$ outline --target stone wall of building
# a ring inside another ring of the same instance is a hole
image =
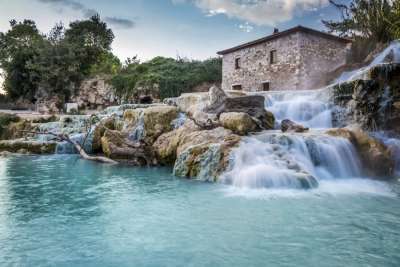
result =
[[[316,88],[325,82],[325,74],[345,63],[346,55],[346,43],[321,37],[314,35],[301,32],[296,32],[263,43],[251,46],[223,55],[223,69],[222,88],[225,90],[231,90],[234,85],[242,85],[242,90],[249,91],[263,91],[263,82],[269,82],[269,86],[270,90],[295,90]],[[277,50],[277,62],[270,65],[270,51]],[[240,57],[240,68],[235,70],[235,59]]]
[[[319,88],[326,85],[328,79],[327,74],[338,68],[346,63],[346,61],[348,50],[348,44],[344,42],[340,42],[323,38],[309,33],[299,32],[299,53],[301,58],[299,68],[299,89],[312,89]]]
[[[223,56],[223,69],[222,88],[225,90],[231,90],[233,85],[238,84],[242,85],[242,90],[249,91],[262,91],[262,82],[270,82],[270,90],[288,90],[296,88],[298,79],[297,67],[300,61],[298,50],[298,33],[294,33],[280,38],[232,52]],[[270,51],[277,50],[277,63],[270,65]],[[240,68],[235,70],[235,59],[240,57]]]

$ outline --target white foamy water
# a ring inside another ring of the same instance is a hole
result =
[[[229,186],[224,187],[221,191],[223,192],[226,197],[241,197],[251,199],[261,199],[290,198],[306,198],[315,197],[332,196],[355,195],[372,195],[390,197],[398,197],[392,189],[387,183],[363,178],[348,178],[350,179],[330,180],[323,180],[319,182],[319,186],[310,190],[302,190],[286,188],[248,188]]]
[[[392,193],[386,183],[365,179],[359,157],[353,145],[346,139],[327,135],[322,132],[311,129],[309,133],[298,134],[294,133],[282,133],[278,131],[266,131],[260,135],[245,138],[237,149],[233,151],[231,155],[230,169],[223,174],[221,180],[225,183],[231,185],[227,190],[227,195],[262,196],[272,197],[277,196],[296,196],[308,194],[298,188],[312,188],[313,195],[324,194],[349,194],[360,193],[375,194],[391,196]],[[274,114],[277,121],[277,128],[283,119],[289,119],[310,128],[332,128],[332,110],[334,106],[332,101],[332,85],[320,90],[256,92],[265,96],[266,100],[266,108]],[[347,81],[362,77],[372,67],[388,62],[400,62],[400,41],[394,42],[381,53],[366,67],[342,75],[336,82]],[[385,138],[384,143],[389,146],[396,161],[398,174],[400,172],[400,140],[393,138]],[[381,101],[386,102],[385,96]]]
[[[378,65],[386,63],[400,63],[400,41],[398,40],[392,42],[389,46],[376,56],[372,62],[366,66],[359,69],[347,72],[343,72],[340,77],[336,79],[335,83],[340,83],[353,80],[359,79],[363,79],[370,69]]]
[[[278,123],[284,119],[289,119],[308,127],[313,128],[328,128],[332,127],[332,114],[331,109],[332,105],[330,99],[330,91],[328,87],[323,89],[315,90],[289,91],[280,91],[264,93],[266,100],[266,109],[273,113]]]
[[[221,179],[223,182],[241,188],[310,188],[317,187],[319,181],[333,179],[342,179],[362,176],[360,161],[353,145],[346,139],[338,137],[334,137],[320,133],[308,134],[303,134],[270,132],[266,132],[261,135],[253,137],[246,138],[238,148],[233,151],[231,169],[224,174]]]
[[[375,132],[374,135],[375,137],[385,144],[390,151],[394,160],[395,164],[395,174],[396,176],[400,176],[400,139],[393,137],[387,135],[386,133],[382,132]]]

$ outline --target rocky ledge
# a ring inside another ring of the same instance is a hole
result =
[[[164,104],[130,104],[107,108],[102,112],[92,116],[80,115],[53,117],[44,122],[24,120],[14,116],[4,117],[6,123],[2,123],[1,139],[7,139],[0,142],[0,151],[7,151],[15,153],[32,153],[39,154],[60,152],[65,153],[74,152],[74,148],[65,142],[54,142],[51,133],[58,134],[67,134],[74,140],[82,144],[88,153],[100,154],[117,161],[137,165],[166,165],[173,166],[174,174],[181,177],[194,178],[207,181],[216,181],[220,173],[224,171],[228,164],[231,149],[237,146],[241,140],[241,136],[264,130],[273,128],[275,121],[273,114],[264,109],[264,96],[247,96],[243,94],[228,94],[216,87],[212,87],[208,93],[185,94],[180,97],[166,100]]]
[[[173,166],[173,173],[178,176],[208,181],[216,181],[222,172],[226,170],[231,160],[231,151],[241,143],[242,137],[274,128],[275,120],[273,114],[265,109],[263,96],[226,93],[217,87],[212,87],[208,93],[186,94],[176,98],[166,99],[163,104],[132,104],[110,107],[93,116],[80,115],[52,117],[45,120],[25,120],[9,115],[1,117],[0,139],[9,139],[0,141],[0,152],[27,153],[41,154],[50,153],[77,153],[75,147],[65,142],[56,142],[50,133],[67,135],[76,142],[81,144],[87,153],[100,154],[116,161],[136,165],[144,165],[148,166],[161,165]],[[389,177],[393,172],[393,163],[390,153],[383,144],[361,131],[340,128],[328,130],[328,134],[349,139],[356,148],[371,177]],[[282,132],[307,132],[308,128],[285,119],[281,124]]]
[[[394,170],[394,161],[390,151],[383,143],[367,134],[359,129],[339,128],[331,129],[326,132],[330,135],[342,137],[348,139],[355,147],[357,151],[360,156],[362,163],[365,169],[365,173],[369,176],[377,178],[385,178],[392,177]]]
[[[333,86],[333,90],[334,102],[339,108],[335,110],[334,115],[335,126],[339,127],[344,126],[342,122],[357,124],[363,129],[369,131],[383,130],[386,131],[392,131],[400,133],[400,64],[393,63],[389,64],[383,63],[365,71],[360,71],[359,75],[356,75],[352,80],[337,84]]]

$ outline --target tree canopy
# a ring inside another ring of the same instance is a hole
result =
[[[22,99],[34,102],[38,99],[56,95],[62,103],[68,101],[71,96],[76,93],[82,80],[90,76],[101,74],[107,74],[109,81],[113,86],[117,95],[122,99],[128,101],[136,101],[139,94],[151,94],[162,99],[168,97],[177,96],[204,82],[216,83],[221,81],[222,73],[222,62],[220,58],[213,58],[202,61],[177,58],[156,57],[151,60],[142,63],[137,57],[128,58],[124,64],[111,52],[111,45],[114,39],[114,34],[102,20],[99,15],[95,15],[88,19],[71,22],[66,28],[62,23],[57,23],[48,34],[41,34],[34,21],[26,20],[19,22],[14,20],[10,21],[11,28],[6,32],[0,32],[0,68],[4,70],[5,90],[11,99]]]
[[[95,65],[101,64],[103,59],[108,57],[111,49],[111,44],[114,38],[112,31],[108,29],[106,23],[102,22],[98,14],[89,19],[70,23],[69,28],[65,28],[63,24],[58,24],[46,35],[40,33],[37,28],[35,22],[28,20],[19,23],[13,19],[10,23],[11,29],[5,33],[0,33],[0,67],[5,71],[5,90],[11,99],[22,98],[34,101],[38,94],[56,94],[66,100],[74,91],[84,77],[90,74],[91,70],[96,69]]]
[[[202,61],[183,59],[177,59],[161,57],[156,57],[149,61],[141,63],[136,57],[128,60],[119,73],[112,78],[111,82],[120,98],[127,100],[135,97],[140,94],[149,94],[156,95],[162,99],[169,97],[179,96],[181,93],[188,92],[194,87],[204,82],[211,83],[217,83],[221,82],[222,72],[222,60],[219,58],[213,58]]]
[[[376,44],[380,43],[384,44],[396,39],[400,38],[400,0],[352,0],[348,4],[344,4],[335,0],[329,0],[331,4],[339,10],[341,17],[339,21],[322,21],[329,31],[337,33],[341,36],[348,37],[354,40],[352,51],[352,56],[354,61],[362,61],[366,56],[370,52],[375,48]]]

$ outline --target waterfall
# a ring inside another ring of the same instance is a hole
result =
[[[354,80],[359,79],[363,79],[365,75],[367,75],[369,70],[374,67],[381,64],[388,63],[400,63],[400,41],[398,40],[392,42],[389,46],[376,56],[372,62],[366,66],[359,69],[342,73],[340,77],[335,80],[335,83],[340,83]]]
[[[140,110],[139,118],[138,119],[136,124],[129,134],[128,137],[131,141],[138,141],[143,139],[145,127],[144,122],[144,114],[143,110]]]
[[[181,127],[186,122],[187,118],[186,114],[182,112],[181,111],[178,115],[178,117],[171,122],[171,124],[173,128],[173,129],[177,129]]]
[[[374,136],[387,146],[391,153],[395,163],[395,174],[396,176],[400,176],[400,141],[399,136],[392,136],[387,133],[380,131],[381,132],[377,132],[373,133]]]
[[[330,99],[330,88],[323,88],[325,89],[314,90],[292,91],[274,91],[263,93],[266,99],[266,109],[272,112],[275,116],[278,125],[282,119],[289,119],[308,127],[313,128],[328,128],[332,127],[332,114],[331,110],[332,106]]]
[[[68,115],[64,116],[61,116],[59,121],[45,123],[39,124],[39,132],[51,132],[57,134],[68,134],[72,140],[77,142],[82,145],[85,140],[84,148],[87,153],[91,153],[92,149],[92,144],[94,129],[93,125],[85,141],[87,128],[89,124],[90,116],[86,115]],[[65,141],[63,142],[58,142],[56,149],[56,154],[73,154],[78,153],[72,144]],[[40,141],[44,142],[49,141],[54,139],[53,135],[44,134],[46,135],[38,135],[37,138]]]
[[[359,177],[362,175],[360,161],[353,145],[346,139],[338,137],[334,137],[320,133],[306,134],[290,133],[284,134],[273,131],[271,132],[265,132],[260,135],[246,138],[238,148],[233,151],[230,165],[231,167],[221,178],[223,182],[242,188],[309,188],[316,187],[319,180]]]
[[[70,136],[70,139],[82,145],[86,153],[91,153],[92,151],[92,145],[93,139],[94,127],[90,130],[89,134],[83,133],[73,134],[75,135]],[[65,141],[61,142],[58,142],[56,148],[56,154],[77,154],[78,152],[75,147],[71,144]]]
[[[261,134],[245,137],[237,148],[232,151],[228,169],[221,175],[221,181],[234,187],[252,189],[257,188],[282,188],[286,189],[313,188],[319,185],[326,189],[327,184],[348,182],[349,186],[346,190],[353,190],[353,187],[363,187],[368,189],[364,191],[373,191],[373,185],[369,188],[359,178],[363,177],[361,162],[356,150],[350,141],[341,137],[334,137],[326,134],[317,129],[331,128],[335,119],[332,115],[339,108],[333,104],[333,85],[317,90],[256,92],[266,97],[265,107],[274,114],[277,122],[276,129],[282,119],[289,119],[312,129],[306,133],[283,133],[277,130],[265,131]],[[374,59],[368,66],[351,72],[344,73],[336,82],[349,81],[360,78],[367,74],[369,69],[375,66],[389,62],[400,63],[400,41],[395,41]],[[384,135],[380,135],[380,139],[389,147],[396,162],[396,173],[400,176],[400,140],[396,138],[390,138]],[[387,107],[391,102],[389,88],[386,88],[380,100],[381,113],[384,117]]]

